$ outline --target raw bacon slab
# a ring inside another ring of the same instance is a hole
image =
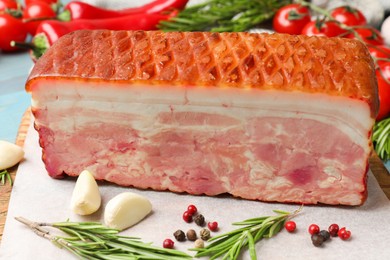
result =
[[[367,197],[366,177],[371,146],[370,137],[378,106],[376,83],[373,63],[365,46],[359,42],[351,39],[240,33],[174,32],[170,33],[134,31],[77,31],[61,38],[36,64],[25,86],[32,95],[32,107],[43,153],[43,160],[50,176],[57,178],[67,175],[76,176],[83,170],[87,169],[94,173],[95,178],[138,188],[212,195],[227,193],[246,199],[311,204],[361,205]]]

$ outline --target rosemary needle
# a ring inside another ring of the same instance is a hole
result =
[[[276,235],[283,227],[285,222],[300,212],[302,208],[301,207],[292,213],[278,210],[273,211],[278,214],[275,216],[267,216],[249,219],[239,222],[234,223],[232,224],[241,227],[214,237],[208,240],[209,244],[203,248],[192,248],[191,251],[197,251],[195,257],[200,257],[209,256],[211,260],[220,257],[223,259],[237,259],[241,251],[246,247],[248,248],[250,257],[253,260],[257,259],[255,244],[263,238],[270,238]]]
[[[159,28],[165,31],[211,31],[215,32],[234,31],[245,31],[267,20],[272,18],[276,11],[281,7],[291,2],[288,0],[258,0],[254,1],[240,0],[209,0],[205,2],[197,5],[187,7],[176,16],[168,21],[160,22]]]
[[[3,169],[5,170],[1,170],[0,173],[0,181],[3,186],[6,182],[7,179],[11,186],[13,185],[12,179],[10,174],[7,170]]]
[[[41,223],[31,221],[22,217],[16,217],[16,220],[26,225],[38,235],[48,239],[54,244],[60,248],[64,248],[81,259],[103,259],[110,260],[133,259],[169,259],[174,260],[191,259],[191,256],[178,250],[161,248],[153,245],[150,243],[145,243],[134,237],[128,237],[119,235],[119,230],[109,228],[98,222],[75,222]],[[60,235],[52,235],[45,227],[49,227],[57,229],[65,233],[68,236]]]
[[[385,161],[390,159],[390,118],[388,118],[377,122],[374,126],[372,139],[374,146],[375,150],[380,158]]]

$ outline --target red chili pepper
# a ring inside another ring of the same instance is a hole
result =
[[[117,18],[103,19],[97,19],[93,20],[83,19],[66,22],[51,20],[43,21],[40,25],[37,30],[37,34],[44,34],[48,40],[50,45],[56,41],[62,36],[73,31],[86,29],[90,30],[97,29],[120,30],[153,30],[157,29],[157,25],[160,21],[169,19],[177,14],[177,12],[166,15],[158,14],[136,14]]]
[[[178,11],[174,11],[166,15],[160,14],[136,14],[117,18],[105,19],[99,19],[91,20],[83,19],[65,22],[54,20],[47,20],[42,22],[37,29],[36,35],[32,38],[32,44],[28,44],[16,43],[16,46],[24,46],[31,49],[30,54],[33,61],[35,61],[55,42],[62,36],[71,32],[84,29],[91,30],[97,29],[118,30],[156,30],[159,22],[163,20],[167,20],[177,15]]]
[[[166,11],[178,10],[182,10],[187,4],[188,0],[156,0],[140,7],[121,9],[123,10],[113,10],[105,9],[90,5],[86,3],[82,2],[73,1],[67,4],[64,8],[65,11],[59,15],[59,19],[66,21],[80,19],[98,19],[115,18],[123,16],[127,16],[133,14],[161,14]]]

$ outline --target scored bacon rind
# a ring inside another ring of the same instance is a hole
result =
[[[370,106],[372,118],[376,117],[379,105],[373,62],[365,45],[357,40],[340,38],[310,37],[302,35],[262,34],[242,32],[236,33],[186,32],[132,31],[109,31],[103,30],[89,31],[85,30],[70,33],[54,44],[36,64],[27,81],[26,90],[30,92],[36,78],[54,77],[75,78],[79,80],[128,82],[167,85],[206,86],[269,89],[315,93],[326,93],[330,95],[349,97],[366,101]]]

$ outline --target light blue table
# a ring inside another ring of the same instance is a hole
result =
[[[8,54],[0,53],[0,140],[4,140],[12,142],[15,142],[17,132],[22,116],[30,104],[30,95],[24,91],[24,87],[29,71],[33,64],[27,52],[20,53]]]

